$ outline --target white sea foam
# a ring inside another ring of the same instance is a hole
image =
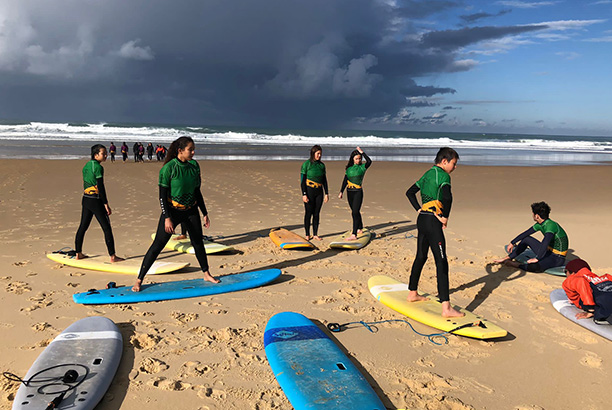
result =
[[[184,129],[154,126],[128,127],[107,125],[103,123],[95,124],[80,124],[32,122],[28,124],[14,125],[0,125],[0,141],[4,140],[41,142],[50,141],[114,141],[116,145],[125,142],[138,142],[168,143],[182,135],[188,135],[198,142],[210,144],[231,145],[284,146],[309,146],[316,144],[327,146],[352,147],[356,146],[400,148],[449,146],[459,148],[494,150],[588,152],[612,152],[612,140],[577,137],[571,141],[568,137],[532,138],[522,136],[494,137],[485,135],[481,138],[474,136],[463,139],[461,135],[445,136],[430,138],[423,137],[411,138],[399,135],[395,137],[383,137],[375,135],[359,136],[308,136],[296,134],[280,134],[274,135],[252,132],[238,132],[234,131],[220,132],[200,127],[185,127]]]

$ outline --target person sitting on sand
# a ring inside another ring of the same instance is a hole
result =
[[[451,208],[452,198],[450,180],[450,175],[455,169],[460,155],[452,148],[444,147],[439,150],[435,159],[435,165],[429,170],[414,184],[409,188],[406,194],[412,205],[418,213],[417,222],[418,235],[416,256],[411,269],[408,301],[413,302],[424,301],[428,299],[418,294],[418,284],[423,267],[427,259],[429,249],[431,249],[435,260],[437,276],[438,297],[442,305],[442,317],[461,317],[465,314],[456,310],[450,305],[449,288],[449,267],[446,252],[446,246],[443,228],[446,228]],[[416,195],[421,190],[422,205],[420,205]]]
[[[531,204],[532,216],[536,224],[514,238],[506,247],[509,256],[493,261],[530,272],[543,272],[552,268],[564,265],[569,245],[568,236],[562,227],[557,223],[549,218],[551,207],[545,202],[539,202]],[[536,254],[535,258],[529,259],[526,263],[522,264],[513,260],[527,249],[528,246]],[[531,236],[537,231],[542,232],[544,237],[541,242]]]
[[[363,233],[363,223],[360,211],[363,201],[363,192],[362,185],[365,173],[372,163],[371,159],[364,152],[360,147],[357,147],[350,155],[345,174],[338,197],[340,199],[342,199],[344,189],[347,188],[347,199],[352,212],[353,225],[352,228],[352,234],[345,239],[349,241],[357,239],[357,235]],[[365,165],[362,160],[362,159],[365,159]]]
[[[207,257],[203,242],[202,225],[198,208],[202,212],[204,227],[208,228],[211,224],[200,188],[201,178],[199,165],[193,158],[195,151],[195,145],[193,139],[184,136],[179,138],[172,143],[169,149],[167,158],[159,173],[159,197],[162,213],[160,217],[154,240],[144,257],[136,284],[131,288],[135,292],[139,292],[145,276],[171,237],[177,225],[184,223],[189,233],[196,257],[204,274],[204,280],[213,283],[221,282],[210,274]]]
[[[576,314],[576,319],[581,319],[592,318],[596,324],[612,324],[612,276],[608,274],[600,276],[592,272],[590,267],[587,262],[581,259],[575,259],[567,263],[565,267],[566,278],[563,283],[562,286],[568,298],[575,306],[585,311]]]
[[[82,259],[87,257],[82,252],[82,250],[85,234],[94,216],[96,217],[103,231],[107,248],[111,262],[117,262],[125,260],[117,256],[115,252],[115,244],[109,217],[112,211],[108,203],[104,182],[104,170],[100,162],[106,162],[107,156],[107,151],[103,144],[97,144],[91,147],[91,160],[85,164],[82,171],[84,191],[82,201],[82,207],[81,220],[76,234],[75,241],[76,259]]]

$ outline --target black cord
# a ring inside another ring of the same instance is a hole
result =
[[[3,376],[8,380],[21,383],[28,387],[35,387],[31,384],[40,383],[46,383],[37,388],[37,393],[46,395],[63,394],[75,389],[85,381],[90,372],[89,368],[82,364],[60,364],[58,365],[52,366],[39,371],[26,380],[23,379],[13,373],[7,372],[3,372]],[[65,372],[63,376],[58,376],[43,378],[35,380],[36,377],[44,373],[54,369],[69,366],[74,366],[84,368],[84,374],[80,381],[76,382],[80,376],[76,370],[70,369]],[[44,391],[51,386],[66,386],[66,389],[53,391]]]

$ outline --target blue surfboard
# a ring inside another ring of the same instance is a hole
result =
[[[310,409],[318,409],[385,410],[384,405],[364,377],[337,345],[320,329],[311,321],[301,314],[292,312],[283,312],[275,315],[268,321],[264,336],[264,345],[267,358],[277,380],[295,410]]]
[[[269,269],[259,271],[236,274],[219,277],[222,282],[215,284],[199,279],[176,281],[143,285],[140,292],[133,292],[130,286],[99,290],[93,290],[72,295],[74,302],[82,304],[107,304],[132,303],[178,299],[197,297],[238,291],[261,286],[273,281],[281,275],[281,269]]]

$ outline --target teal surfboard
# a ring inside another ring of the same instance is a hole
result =
[[[130,285],[110,289],[94,290],[73,295],[74,302],[81,304],[106,304],[133,303],[190,298],[239,291],[264,285],[273,281],[281,275],[281,269],[270,269],[223,276],[218,278],[222,282],[215,284],[199,279],[176,281],[143,285],[140,292],[133,292]]]
[[[275,315],[268,321],[264,336],[264,343],[266,356],[277,380],[295,410],[315,409],[322,410],[345,409],[358,410],[385,410],[385,407],[365,378],[338,346],[320,329],[311,321],[301,314],[292,312],[283,312]]]
[[[521,264],[526,264],[528,260],[536,257],[535,253],[529,248],[528,248],[514,259]],[[565,277],[565,266],[561,266],[557,267],[551,268],[543,272],[555,276],[561,276]],[[508,245],[504,245],[504,249],[507,254],[509,254],[507,249]]]

